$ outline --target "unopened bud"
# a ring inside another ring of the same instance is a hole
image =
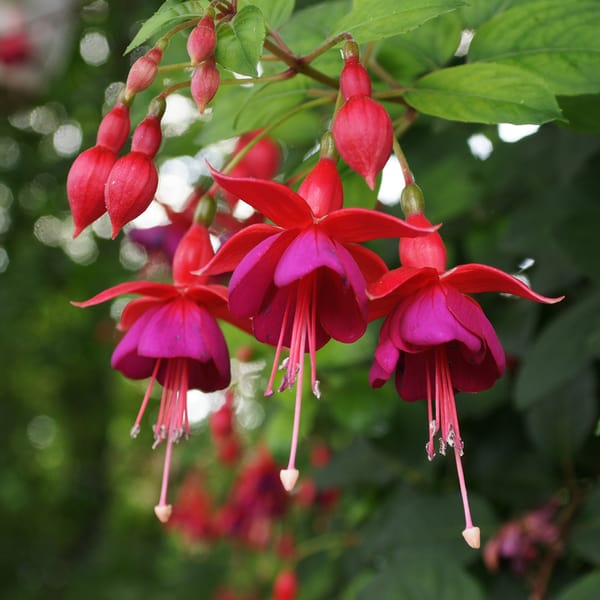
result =
[[[96,140],[96,144],[104,147],[116,154],[120,152],[128,138],[130,130],[130,124],[129,107],[121,102],[118,102],[103,118],[99,126]]]
[[[194,222],[209,227],[212,223],[216,214],[217,207],[215,200],[211,197],[205,194],[199,200],[194,213]]]
[[[424,212],[424,200],[422,191],[418,185],[414,183],[405,186],[402,192],[400,202],[403,213],[407,217],[411,215]]]
[[[372,92],[371,81],[367,71],[362,64],[355,59],[346,62],[343,68],[340,78],[340,86],[343,97],[346,100],[354,96],[366,96],[370,97]]]
[[[213,18],[209,16],[205,16],[200,20],[198,24],[191,32],[187,41],[187,50],[191,60],[191,64],[194,66],[204,61],[213,55],[216,47],[216,37],[215,26]]]
[[[197,66],[192,76],[191,83],[191,94],[198,107],[199,113],[203,113],[207,104],[212,100],[217,93],[220,81],[220,75],[213,58],[209,58]]]
[[[130,96],[138,93],[148,88],[153,82],[156,76],[158,69],[158,65],[162,58],[162,49],[154,47],[147,53],[135,61],[130,69],[126,83],[126,96]]]
[[[162,139],[162,134],[160,124],[160,118],[153,116],[147,116],[138,126],[133,134],[131,148],[131,152],[139,152],[151,158],[155,156],[160,146]]]

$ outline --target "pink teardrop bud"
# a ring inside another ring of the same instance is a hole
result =
[[[131,147],[132,152],[139,152],[151,158],[155,156],[160,146],[162,139],[162,135],[160,123],[160,118],[155,116],[147,116],[137,127],[133,135]]]
[[[399,251],[401,264],[405,267],[414,267],[418,268],[429,267],[435,268],[439,273],[443,273],[446,269],[447,256],[444,242],[438,232],[434,232],[420,237],[410,238],[401,238],[399,244]],[[406,222],[412,225],[425,228],[433,226],[422,212],[407,214]]]
[[[393,129],[391,120],[386,110],[377,102],[367,96],[352,96],[339,110],[334,121],[332,130],[336,146],[340,155],[351,168],[364,177],[369,187],[374,190],[376,177],[383,168],[391,153],[393,141]]]
[[[216,37],[215,26],[213,18],[209,16],[205,16],[200,20],[198,24],[191,32],[187,41],[187,50],[190,57],[192,66],[195,66],[204,61],[214,54],[216,46]]]
[[[343,207],[343,186],[337,169],[336,162],[330,158],[320,158],[315,166],[301,184],[298,193],[304,198],[311,209],[315,217],[321,217]]]
[[[158,185],[158,174],[152,158],[145,153],[133,151],[116,161],[110,173],[105,189],[105,203],[112,225],[112,237],[115,238],[122,227],[145,211],[153,199]]]
[[[298,592],[298,580],[294,571],[290,570],[285,570],[280,572],[274,582],[272,600],[296,600]]]
[[[157,73],[159,64],[162,59],[162,49],[154,47],[147,53],[136,60],[131,67],[127,78],[125,96],[129,97],[146,89],[153,83]]]
[[[106,212],[104,197],[105,185],[117,157],[114,153],[104,146],[95,146],[83,152],[76,158],[71,167],[67,179],[67,195],[75,226],[73,236],[77,237],[82,230]]]
[[[203,113],[207,104],[214,98],[218,90],[220,79],[220,75],[213,58],[209,58],[198,65],[194,71],[191,81],[191,94],[198,107],[199,113]]]
[[[99,127],[95,144],[103,146],[116,154],[120,152],[128,138],[130,130],[130,124],[129,107],[119,101],[103,118]]]
[[[366,70],[356,57],[351,57],[346,60],[340,78],[340,85],[342,94],[345,100],[357,95],[370,96],[372,91],[370,78]]]
[[[173,259],[173,279],[176,286],[187,286],[206,282],[207,276],[194,275],[193,272],[198,270],[205,266],[214,255],[214,252],[207,228],[199,224],[192,224],[179,243]]]

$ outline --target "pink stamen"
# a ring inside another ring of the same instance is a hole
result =
[[[151,379],[147,388],[141,405],[139,410],[135,421],[130,433],[131,437],[137,437],[141,429],[141,421],[145,412],[153,387],[156,380],[157,375],[161,360],[159,357],[156,361],[151,377]]]
[[[303,360],[300,364],[299,375],[299,383],[297,384],[296,391],[294,418],[290,454],[287,469],[295,469],[295,463],[299,433],[299,427],[301,414],[302,392],[302,379],[304,367]]]
[[[269,396],[273,395],[273,386],[276,372],[278,368],[282,347],[287,325],[287,321],[291,302],[292,295],[290,294],[287,301],[282,322],[282,326],[277,345],[274,359],[271,374],[264,395]]]

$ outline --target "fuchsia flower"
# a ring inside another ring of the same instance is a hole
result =
[[[280,389],[290,388],[304,376],[304,354],[309,353],[313,394],[319,397],[319,384],[316,377],[316,351],[331,338],[348,343],[359,339],[366,329],[368,318],[366,280],[380,276],[387,268],[376,254],[356,243],[383,237],[416,236],[432,230],[430,226],[425,229],[408,224],[398,218],[371,210],[358,208],[342,209],[343,190],[335,162],[330,158],[332,149],[330,137],[325,136],[321,158],[301,185],[298,194],[280,183],[248,178],[235,178],[213,171],[214,180],[227,191],[244,200],[276,224],[253,224],[233,236],[223,247],[203,272],[209,274],[234,271],[229,286],[229,303],[232,314],[241,318],[252,318],[254,335],[260,341],[276,346],[275,358],[265,394],[272,394],[275,375],[283,347],[289,347],[289,356],[280,367],[285,371]],[[302,387],[299,383],[296,393],[296,405],[289,464],[281,473],[282,481],[288,491],[294,487],[298,474],[295,465]]]
[[[190,430],[187,413],[187,393],[190,388],[209,392],[225,388],[230,384],[230,361],[226,342],[214,317],[228,320],[239,326],[244,326],[241,321],[231,318],[227,309],[227,289],[223,286],[208,283],[207,276],[192,275],[190,271],[199,269],[214,255],[208,233],[201,225],[193,225],[180,243],[174,258],[174,285],[144,281],[130,282],[117,285],[84,302],[74,304],[81,307],[92,306],[125,294],[139,294],[143,296],[128,303],[122,314],[118,328],[127,331],[113,352],[111,365],[130,379],[151,379],[131,433],[133,438],[140,432],[140,424],[154,384],[157,380],[163,387],[158,417],[154,429],[155,448],[164,439],[167,445],[160,501],[154,510],[161,521],[166,522],[171,514],[171,506],[166,503],[169,470],[173,443],[188,435]]]
[[[406,401],[428,399],[429,440],[425,446],[430,461],[435,456],[434,437],[439,431],[439,452],[444,455],[448,447],[454,450],[465,515],[466,525],[463,535],[470,546],[479,547],[479,528],[473,526],[471,518],[461,460],[463,449],[454,397],[454,391],[477,392],[490,388],[505,370],[505,357],[500,341],[480,306],[468,294],[493,291],[507,293],[543,303],[555,303],[563,298],[549,298],[536,293],[518,279],[493,267],[480,264],[465,264],[446,271],[446,250],[440,235],[436,232],[420,238],[400,240],[400,258],[403,266],[386,273],[368,288],[373,319],[385,315],[370,375],[370,382],[373,387],[380,387],[394,374],[397,392]],[[416,184],[405,187],[403,201],[412,195],[421,207],[405,210],[408,223],[424,227],[430,223],[422,213],[422,198]]]

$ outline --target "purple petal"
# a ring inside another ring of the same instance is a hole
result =
[[[461,323],[448,308],[447,301],[447,289],[440,285],[432,285],[418,291],[415,295],[408,298],[403,302],[393,315],[393,324],[391,328],[391,339],[397,347],[413,352],[457,340],[462,343],[472,352],[479,352],[482,348],[482,341]]]
[[[401,352],[400,358],[396,372],[395,383],[397,391],[401,398],[406,401],[415,401],[427,398],[427,364],[430,360],[430,351],[414,353]]]
[[[336,242],[335,247],[338,258],[343,266],[343,278],[329,269],[323,269],[319,275],[317,304],[318,318],[325,331],[335,339],[347,343],[355,341],[364,334],[368,320],[368,304],[366,294],[366,282],[358,266],[348,251],[340,244]]]
[[[343,276],[345,270],[338,255],[336,244],[317,227],[311,227],[299,233],[282,254],[274,274],[274,282],[279,287],[283,287],[303,277],[321,267],[326,267]]]
[[[141,316],[135,322],[120,341],[116,347],[111,358],[111,367],[121,372],[127,377],[131,379],[143,379],[151,376],[156,360],[154,357],[141,356],[138,352],[138,346],[140,338],[149,322],[160,307],[153,307]]]
[[[391,376],[397,366],[398,361],[400,357],[400,352],[393,344],[389,336],[389,320],[385,320],[380,332],[378,345],[374,354],[374,360],[369,373],[369,377],[370,385],[375,388],[381,387]]]
[[[274,273],[281,255],[294,236],[284,232],[270,237],[262,241],[245,256],[233,272],[229,286],[229,304],[231,312],[237,317],[242,318],[252,317],[259,312],[264,302],[265,296],[273,282]]]
[[[147,322],[138,344],[138,351],[140,355],[158,358],[188,358],[197,360],[201,362],[207,362],[213,359],[213,344],[219,344],[222,334],[215,320],[205,308],[181,297],[169,303],[162,306]]]

